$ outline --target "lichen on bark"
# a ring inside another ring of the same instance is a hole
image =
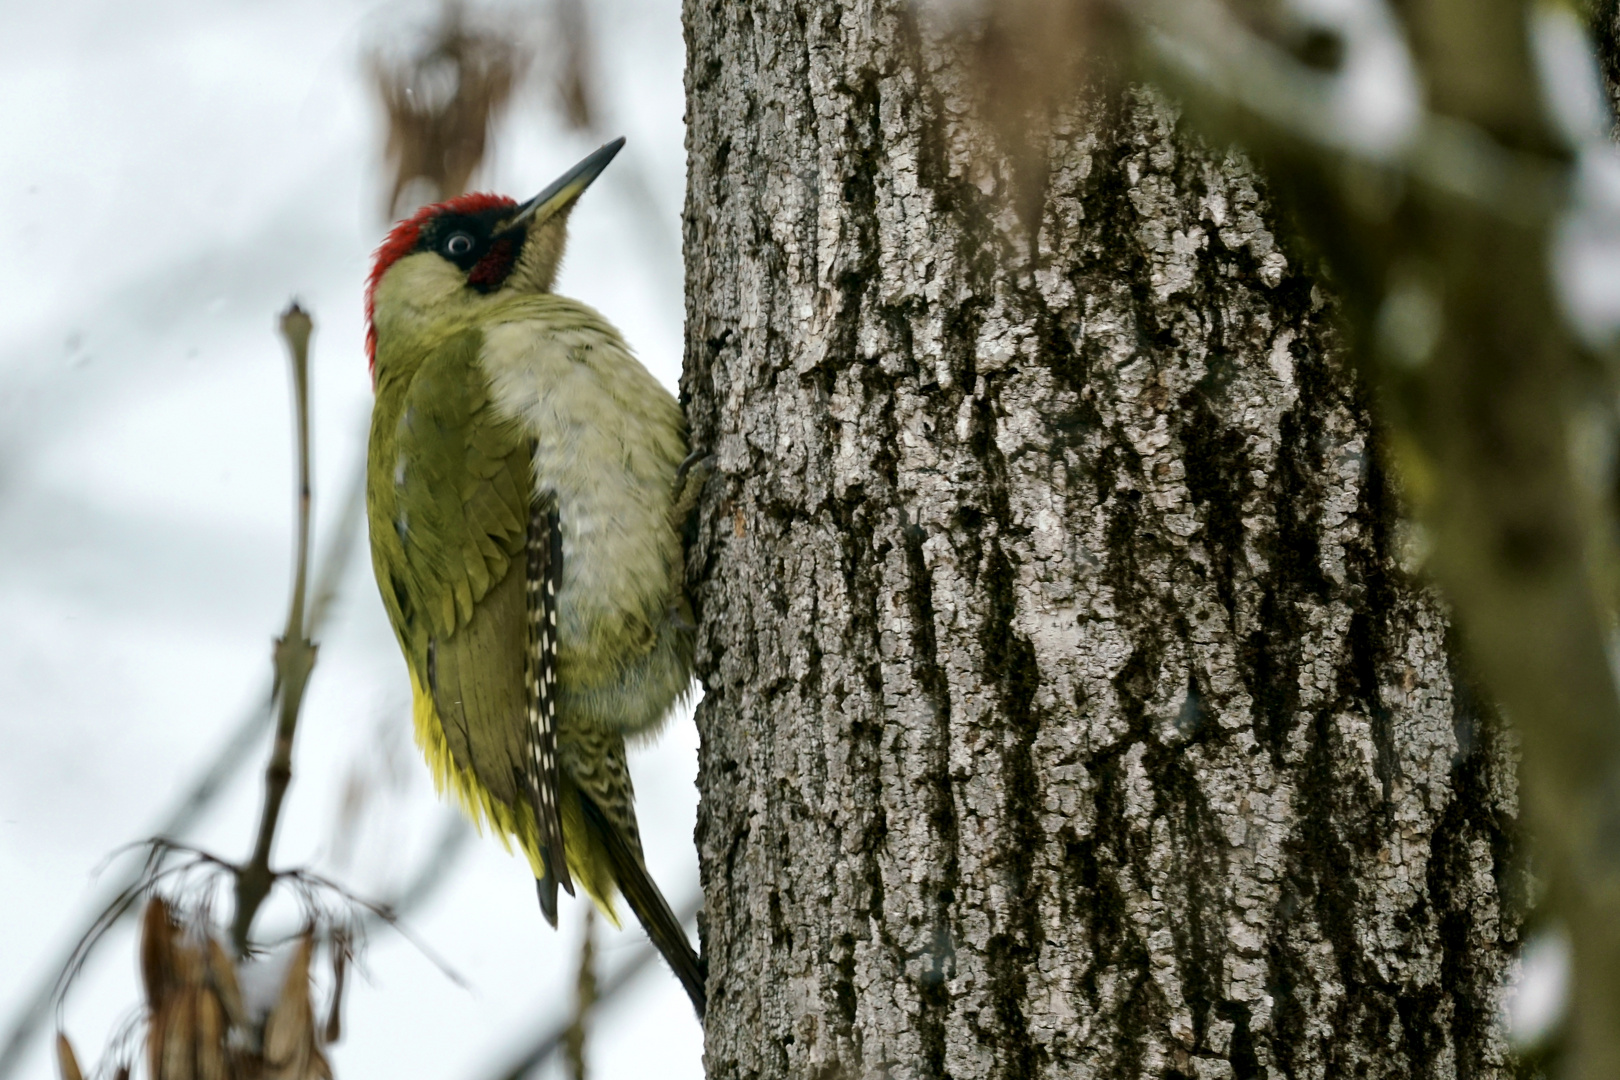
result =
[[[1401,528],[1366,403],[1336,340],[1328,289],[1288,245],[1252,168],[1179,132],[1173,105],[1140,88],[1093,95],[1054,124],[1039,212],[1020,213],[1005,163],[976,121],[974,90],[945,42],[900,3],[687,2],[689,183],[685,222],[688,310],[685,392],[694,441],[716,459],[689,565],[700,609],[700,847],[710,988],[706,1062],[713,1077],[1491,1077],[1505,1069],[1496,1000],[1517,931],[1507,889],[1516,809],[1511,751],[1497,722],[1465,692],[1443,608],[1399,566]]]

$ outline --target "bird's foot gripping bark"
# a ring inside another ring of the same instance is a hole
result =
[[[674,497],[671,504],[669,519],[671,526],[677,534],[683,534],[703,488],[714,471],[714,457],[705,451],[693,449],[678,466],[673,485]]]

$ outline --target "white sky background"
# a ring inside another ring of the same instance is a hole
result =
[[[81,2],[0,5],[0,329],[0,819],[0,1026],[88,912],[95,868],[115,847],[144,836],[263,686],[287,601],[293,508],[289,384],[275,315],[296,295],[317,319],[312,365],[318,544],[362,447],[370,392],[362,350],[361,287],[371,251],[381,237],[381,118],[363,78],[361,50],[392,22],[428,10],[425,4],[155,0],[139,4]],[[512,1049],[568,1012],[582,903],[564,903],[562,934],[544,926],[526,867],[487,838],[469,845],[443,890],[408,921],[415,932],[472,984],[460,990],[396,934],[379,930],[347,1000],[345,1039],[331,1051],[338,1077],[412,1076],[480,1079]],[[275,861],[328,872],[363,895],[384,896],[438,832],[443,812],[410,739],[405,672],[377,600],[363,544],[320,644]],[[679,6],[674,0],[591,0],[598,84],[612,127],[652,181],[667,234],[650,243],[616,163],[578,205],[559,290],[595,304],[620,326],[649,367],[673,389],[680,369],[679,214],[684,169]],[[701,1076],[701,1033],[674,979],[660,966],[600,1013],[589,1049],[595,1077]],[[682,716],[659,745],[632,758],[651,869],[677,907],[695,893],[696,733]],[[525,86],[477,186],[525,197],[595,147],[556,121],[545,85]],[[67,1028],[87,1060],[139,998],[128,928],[107,941],[68,1002]],[[263,751],[194,838],[227,858],[244,858],[260,800]],[[333,846],[343,783],[360,766],[383,791],[346,861]],[[643,940],[633,929],[600,937],[603,975]],[[56,1075],[41,1039],[22,1073],[31,1080]]]

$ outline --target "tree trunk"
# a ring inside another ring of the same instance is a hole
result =
[[[1213,153],[1176,130],[1174,108],[1143,90],[1104,93],[1067,112],[1051,137],[1042,195],[1023,201],[974,116],[965,76],[904,1],[688,0],[687,396],[694,441],[716,459],[690,561],[700,607],[701,854],[710,996],[706,1064],[719,1077],[1494,1077],[1507,1074],[1498,991],[1516,940],[1515,777],[1505,733],[1463,686],[1442,607],[1400,566],[1422,542],[1401,527],[1362,391],[1338,352],[1327,295],[1295,252],[1282,248],[1262,184],[1240,158]]]

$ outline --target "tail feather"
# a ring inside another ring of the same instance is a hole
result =
[[[558,924],[557,889],[558,881],[556,877],[548,873],[544,876],[536,879],[537,894],[543,916],[552,928],[556,929]]]
[[[593,800],[581,792],[580,799],[590,826],[603,838],[619,889],[652,941],[685,989],[701,1022],[706,1010],[706,971],[702,960],[693,948],[683,928],[656,884],[648,873],[639,852],[634,849],[622,831],[614,827]]]

